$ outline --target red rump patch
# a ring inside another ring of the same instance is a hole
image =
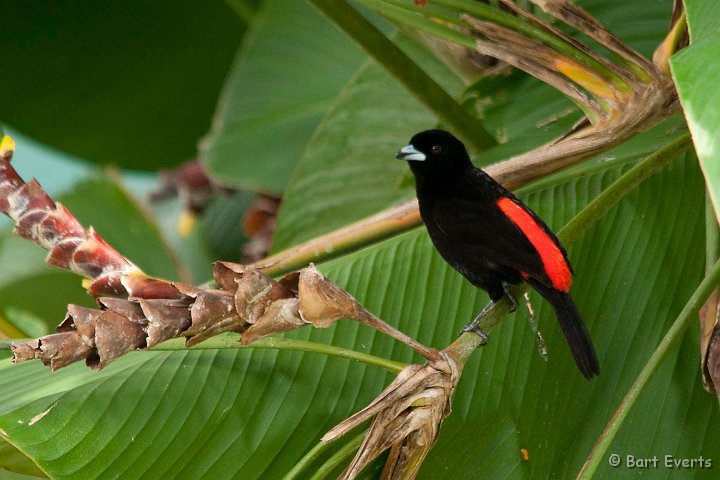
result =
[[[497,205],[510,220],[523,232],[540,256],[546,273],[550,279],[554,288],[564,292],[569,292],[572,281],[572,274],[562,251],[525,209],[506,196],[497,201]],[[527,278],[527,273],[521,272],[522,277]]]

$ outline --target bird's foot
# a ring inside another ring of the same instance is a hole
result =
[[[481,339],[481,345],[486,345],[489,339],[487,334],[479,327],[479,325],[481,318],[479,317],[474,320],[463,327],[462,331],[459,333],[461,334],[469,332],[473,332],[478,335]]]
[[[480,322],[490,309],[494,306],[494,302],[490,302],[480,313],[473,321],[464,326],[459,335],[469,332],[473,332],[478,335],[481,339],[481,345],[485,345],[489,339],[488,335],[479,327]]]

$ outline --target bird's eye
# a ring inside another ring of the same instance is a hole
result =
[[[433,145],[431,148],[431,152],[436,155],[441,153],[442,151],[442,147],[439,145]]]

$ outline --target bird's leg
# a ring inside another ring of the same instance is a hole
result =
[[[483,345],[487,343],[489,339],[488,335],[481,329],[479,327],[480,322],[485,315],[494,307],[495,302],[491,300],[483,309],[473,321],[464,326],[460,333],[460,335],[467,332],[473,332],[480,336]],[[503,284],[503,290],[511,304],[510,313],[514,312],[518,307],[518,302],[511,290],[511,286],[507,284]]]
[[[495,304],[492,300],[491,302],[487,304],[474,320],[463,327],[463,328],[459,334],[462,335],[463,333],[472,332],[476,333],[480,337],[482,341],[481,346],[487,343],[489,339],[487,334],[479,328],[479,324],[483,317],[492,309]]]
[[[505,294],[508,298],[511,303],[510,312],[511,313],[516,311],[518,307],[518,302],[511,290],[511,286],[507,284],[503,284],[503,289]]]

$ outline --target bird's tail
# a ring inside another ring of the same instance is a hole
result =
[[[590,379],[600,374],[599,365],[591,339],[583,321],[570,295],[538,283],[532,280],[531,284],[553,307],[562,330],[579,369],[586,378]]]

